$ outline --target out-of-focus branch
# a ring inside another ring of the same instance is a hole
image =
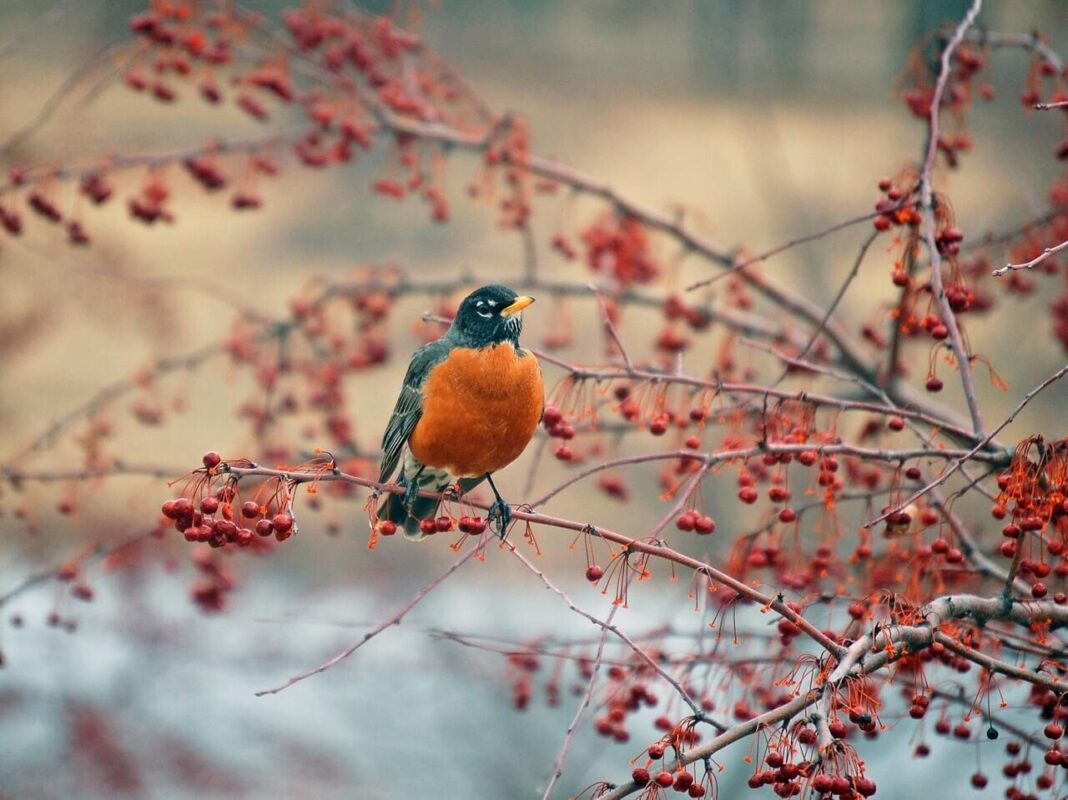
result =
[[[121,540],[113,544],[99,543],[86,546],[76,555],[60,563],[26,575],[10,589],[0,595],[0,609],[26,591],[41,584],[57,579],[62,569],[72,564],[80,567],[98,560],[105,559],[148,538],[151,533],[141,533]]]
[[[920,178],[920,201],[923,237],[929,254],[932,293],[939,307],[942,319],[948,330],[952,350],[960,371],[962,386],[975,435],[982,438],[985,432],[973,379],[971,359],[966,351],[954,311],[951,307],[943,285],[941,253],[936,242],[933,184],[933,172],[938,149],[942,100],[951,71],[951,59],[981,10],[982,0],[973,0],[971,7],[943,49],[941,56],[941,66],[930,105],[927,151]]]
[[[32,41],[34,36],[60,19],[73,5],[75,0],[58,0],[42,13],[37,16],[26,26],[15,35],[0,44],[0,59],[6,58]]]
[[[91,481],[116,476],[171,478],[184,472],[182,468],[140,464],[130,464],[120,461],[116,461],[106,466],[83,468],[70,468],[51,470],[25,471],[15,468],[0,468],[0,482],[5,482],[17,487],[25,483],[46,483],[76,481]]]
[[[989,46],[995,48],[1021,48],[1032,52],[1050,64],[1053,68],[1059,72],[1063,69],[1064,63],[1061,57],[1037,33],[1019,33],[986,31],[980,28],[969,32],[966,37],[982,46]]]

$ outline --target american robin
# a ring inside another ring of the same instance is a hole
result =
[[[419,521],[436,515],[438,499],[418,496],[421,489],[440,492],[457,483],[462,494],[487,479],[496,499],[491,514],[502,537],[512,514],[493,483],[492,474],[517,459],[534,435],[544,409],[544,392],[539,363],[533,354],[519,347],[523,310],[535,301],[504,286],[493,285],[478,289],[463,300],[448,331],[442,337],[419,348],[412,357],[401,392],[383,437],[380,482],[389,482],[400,462],[399,482],[407,487],[404,495],[390,495],[379,517],[403,525],[407,538],[423,539]]]

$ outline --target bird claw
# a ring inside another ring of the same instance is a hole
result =
[[[510,507],[503,500],[499,499],[490,507],[488,516],[491,522],[496,522],[497,534],[502,541],[504,540],[509,526],[512,520],[512,513]]]

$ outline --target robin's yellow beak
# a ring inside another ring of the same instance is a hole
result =
[[[511,316],[518,313],[535,302],[535,298],[528,296],[520,296],[511,304],[500,311],[502,316]]]

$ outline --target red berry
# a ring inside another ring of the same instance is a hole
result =
[[[656,777],[656,783],[663,788],[671,787],[674,782],[674,778],[670,772],[666,771],[661,771]]]
[[[650,780],[650,774],[647,768],[641,767],[637,767],[632,772],[632,780],[637,786],[642,787],[646,786]]]
[[[542,422],[546,428],[550,428],[563,420],[563,415],[560,409],[554,405],[546,405],[543,411]]]
[[[425,519],[421,519],[419,524],[420,530],[423,534],[428,535],[434,534],[437,532],[436,521],[432,518]]]
[[[694,784],[694,776],[686,770],[682,770],[676,774],[673,784],[673,788],[679,792],[685,792]]]
[[[264,518],[257,521],[255,528],[255,531],[259,536],[264,537],[271,535],[273,531],[272,521]]]
[[[936,376],[930,376],[925,383],[928,392],[940,392],[943,387],[943,382]]]
[[[397,530],[397,524],[390,520],[382,520],[378,522],[377,529],[382,536],[391,536],[395,534]]]
[[[877,789],[875,782],[868,778],[864,777],[857,777],[854,781],[854,786],[859,794],[865,797],[869,797],[875,794]]]
[[[586,579],[591,582],[594,583],[598,582],[603,576],[604,572],[603,568],[598,565],[594,564],[588,567],[585,573]]]
[[[789,491],[785,487],[779,486],[774,486],[769,489],[768,494],[769,498],[772,502],[779,503],[783,502],[789,499],[790,495]]]
[[[753,488],[747,486],[739,491],[738,496],[739,500],[746,504],[752,504],[756,502],[759,496],[757,491]]]
[[[706,515],[698,516],[695,522],[694,529],[698,534],[705,535],[713,533],[716,529],[716,523],[712,517]]]
[[[293,518],[289,515],[285,513],[277,513],[272,517],[271,522],[272,526],[277,533],[284,533],[290,531],[293,525]]]
[[[259,504],[254,501],[247,501],[242,505],[241,512],[243,517],[250,519],[260,515],[261,510]]]
[[[211,469],[219,465],[222,460],[220,454],[214,451],[209,451],[203,455],[202,460],[203,463],[206,468]]]

